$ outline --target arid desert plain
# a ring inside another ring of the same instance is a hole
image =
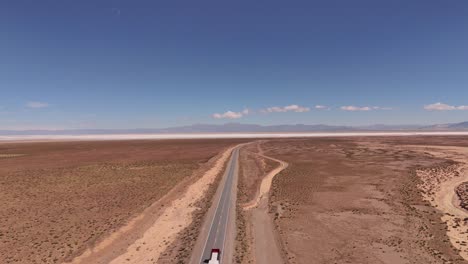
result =
[[[407,263],[468,263],[468,136],[357,136],[349,137],[201,139],[163,139],[95,141],[0,142],[0,263],[199,263],[211,220],[224,196],[220,186],[227,184],[225,169],[232,168],[234,216],[226,226],[226,250],[221,253],[229,255],[223,263],[256,263],[260,264],[299,263],[323,264],[334,263],[402,264]],[[238,159],[230,156],[238,153]]]

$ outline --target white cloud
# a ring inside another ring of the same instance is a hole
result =
[[[393,110],[393,108],[389,107],[371,106],[355,106],[349,105],[351,106],[344,106],[340,107],[341,110],[346,111],[364,111],[381,110]]]
[[[444,111],[461,110],[468,110],[468,106],[467,105],[457,106],[450,105],[438,102],[433,104],[427,105],[424,106],[424,109],[430,111]]]
[[[293,104],[295,105],[291,105],[282,107],[270,107],[266,109],[265,109],[261,111],[267,113],[280,112],[306,112],[310,111],[310,108],[297,105]]]
[[[453,106],[442,103],[438,102],[440,103],[429,104],[431,105],[425,105],[424,108],[425,110],[434,111],[446,111],[453,110],[457,109]]]
[[[49,106],[49,104],[44,102],[35,101],[31,101],[26,103],[26,107],[31,108],[45,108]]]
[[[340,109],[344,111],[371,111],[373,108],[367,106],[363,107],[353,106],[342,106]]]
[[[324,105],[317,105],[316,104],[315,109],[321,110],[325,109],[329,109],[330,108]]]
[[[239,112],[228,111],[224,113],[216,113],[212,115],[213,118],[218,119],[238,119],[250,113],[250,110],[246,108],[243,111]]]

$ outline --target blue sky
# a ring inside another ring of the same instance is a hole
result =
[[[151,1],[29,0],[6,0],[0,2],[0,124],[0,129],[132,128],[141,127],[163,127],[199,123],[239,122],[265,124],[332,124],[359,125],[380,123],[387,124],[423,124],[468,121],[468,83],[468,1],[399,0],[307,1]]]

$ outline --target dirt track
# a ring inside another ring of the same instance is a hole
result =
[[[422,182],[416,173],[416,168],[425,168],[450,166],[450,161],[425,153],[396,147],[414,141],[427,143],[429,139],[409,138],[403,139],[385,138],[327,139],[273,140],[264,144],[265,154],[289,162],[289,167],[274,178],[270,203],[271,210],[278,215],[275,223],[281,238],[282,246],[287,255],[286,262],[291,263],[425,263],[466,263],[452,246],[446,233],[446,223],[440,220],[444,213],[432,207],[424,201],[418,186]],[[464,139],[456,139],[455,144]],[[449,139],[443,138],[444,143]]]
[[[274,215],[271,214],[268,205],[269,193],[273,179],[276,175],[287,167],[287,163],[267,156],[263,155],[262,145],[265,141],[257,141],[243,148],[240,155],[241,165],[239,181],[239,189],[238,208],[237,212],[238,216],[237,223],[238,229],[236,253],[236,259],[237,263],[256,263],[260,264],[264,263],[279,264],[284,263],[278,235],[273,222]]]
[[[419,187],[423,190],[425,199],[444,213],[441,219],[447,226],[447,235],[450,239],[452,245],[460,251],[460,255],[466,260],[468,260],[468,236],[466,232],[468,225],[466,219],[468,219],[468,211],[461,206],[460,198],[457,194],[456,190],[461,185],[468,182],[468,148],[464,147],[442,146],[408,146],[408,148],[426,152],[438,157],[452,160],[458,163],[439,169],[432,168],[430,169],[422,169],[417,171],[418,175],[422,179],[422,183]]]
[[[273,222],[273,216],[270,212],[268,204],[269,204],[269,194],[273,179],[280,172],[287,168],[288,164],[280,160],[268,157],[262,154],[258,154],[260,157],[271,160],[278,163],[278,166],[274,169],[266,174],[261,183],[257,198],[251,203],[243,208],[251,213],[251,221],[253,237],[253,246],[254,250],[253,255],[256,264],[279,264],[284,263],[283,257],[278,235]]]

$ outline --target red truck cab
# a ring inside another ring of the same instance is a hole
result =
[[[212,264],[220,264],[220,250],[218,249],[212,249],[210,259],[205,260],[205,263]]]

